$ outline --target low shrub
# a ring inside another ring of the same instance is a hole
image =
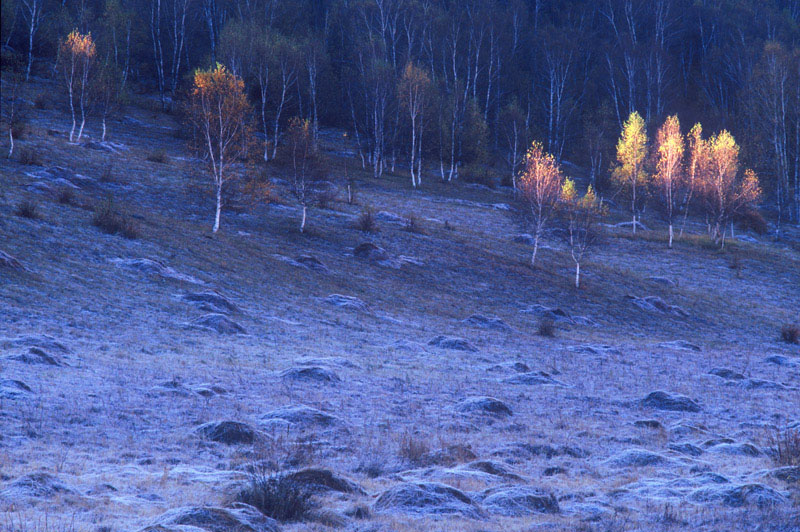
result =
[[[164,164],[168,162],[168,157],[166,153],[162,150],[158,150],[147,155],[146,160],[155,163]]]
[[[57,202],[64,205],[72,205],[74,201],[74,190],[70,187],[65,186],[60,188],[57,192],[56,197]]]
[[[42,166],[41,158],[38,152],[31,148],[21,148],[19,151],[19,162],[24,165],[35,166]]]
[[[28,132],[27,124],[21,119],[16,119],[11,126],[11,131],[15,140],[21,140],[25,138]]]
[[[301,521],[308,517],[313,507],[310,491],[300,484],[280,473],[271,474],[264,471],[251,473],[248,482],[235,496],[235,500],[255,507],[265,515],[282,522],[294,522]]]
[[[539,320],[537,326],[537,332],[540,336],[549,337],[554,337],[556,331],[555,322],[550,318],[545,317]]]
[[[117,234],[129,239],[136,239],[139,235],[138,230],[134,224],[127,216],[116,211],[112,200],[108,199],[96,208],[92,220],[93,225],[108,234]]]
[[[406,220],[404,228],[406,231],[417,234],[427,234],[425,229],[419,218],[414,215],[409,215]]]
[[[376,232],[379,230],[376,217],[374,212],[371,208],[367,208],[361,214],[356,222],[356,228],[364,232],[370,232],[368,233]]]
[[[789,429],[782,431],[777,431],[769,440],[770,453],[774,461],[781,466],[800,466],[800,430]]]
[[[29,200],[26,200],[21,202],[16,206],[15,213],[18,216],[30,219],[39,219],[39,214],[37,206],[35,203]]]
[[[400,437],[398,455],[404,460],[413,465],[418,465],[422,463],[423,458],[430,452],[430,448],[426,441],[415,436],[409,432],[405,432]]]
[[[791,324],[787,324],[782,327],[781,332],[781,338],[784,342],[792,344],[796,344],[800,343],[800,327],[796,325]]]
[[[762,235],[766,234],[768,230],[768,223],[760,213],[760,212],[754,209],[751,209],[744,212],[738,217],[738,221],[742,229],[747,230],[751,230],[757,234]]]

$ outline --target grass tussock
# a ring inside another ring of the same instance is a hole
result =
[[[376,216],[374,210],[370,208],[366,208],[356,221],[356,228],[362,232],[371,233],[378,232],[379,229]]]
[[[550,318],[545,317],[539,320],[537,324],[537,331],[538,335],[545,337],[555,337],[556,331],[555,322]]]
[[[147,161],[160,164],[166,164],[168,161],[168,157],[165,151],[161,150],[157,150],[148,154],[146,157]]]
[[[75,200],[75,195],[74,190],[70,187],[64,186],[59,189],[56,194],[56,200],[59,204],[66,205],[73,205]]]
[[[426,441],[413,435],[413,434],[406,432],[400,436],[398,454],[400,458],[412,465],[419,465],[423,462],[423,458],[430,452],[430,447]]]
[[[787,343],[792,344],[800,344],[800,326],[792,324],[787,324],[782,327],[781,332],[781,340]]]
[[[800,430],[792,429],[788,429],[783,431],[779,431],[770,438],[769,443],[772,457],[776,464],[780,466],[800,466]]]
[[[33,166],[42,166],[42,161],[40,156],[38,152],[31,148],[21,148],[19,151],[19,162],[24,165]]]
[[[95,209],[91,224],[108,234],[119,235],[129,239],[135,239],[139,237],[139,233],[138,229],[132,221],[125,215],[117,211],[115,207],[112,199],[107,199]]]
[[[419,218],[414,215],[409,215],[406,220],[404,230],[411,233],[424,235],[428,233],[427,232],[424,226]]]
[[[279,473],[269,473],[265,471],[259,471],[251,473],[247,483],[234,497],[235,501],[251,505],[267,516],[282,522],[295,522],[302,521],[308,518],[313,508],[312,495],[304,486]]]
[[[15,215],[21,217],[35,220],[40,218],[40,213],[39,215],[37,204],[29,200],[24,200],[17,205],[15,209]]]

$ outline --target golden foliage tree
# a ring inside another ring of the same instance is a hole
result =
[[[712,237],[724,248],[727,224],[738,214],[754,206],[761,196],[761,190],[757,175],[751,170],[746,170],[742,175],[739,171],[739,147],[734,138],[726,129],[707,140],[708,157],[707,162],[707,171],[703,172],[703,178],[698,184],[698,189],[701,194],[706,211],[710,218]]]
[[[214,68],[207,70],[198,69],[195,73],[189,101],[188,114],[190,121],[198,133],[195,146],[208,162],[216,193],[216,207],[213,233],[219,230],[222,202],[222,191],[224,183],[230,179],[230,167],[238,160],[246,155],[251,138],[250,118],[252,111],[244,90],[244,82],[221,64],[217,64]]]
[[[91,66],[96,56],[96,48],[91,33],[83,34],[74,29],[60,45],[60,59],[65,80],[68,91],[68,96],[72,120],[72,127],[70,133],[70,142],[74,141],[74,136],[76,125],[76,113],[75,109],[76,103],[79,107],[81,118],[81,122],[77,137],[78,142],[81,138],[85,123],[85,116],[89,98]]]
[[[411,122],[411,153],[410,162],[412,186],[416,187],[421,184],[421,165],[422,139],[424,120],[424,114],[427,97],[431,84],[430,78],[424,70],[409,62],[406,66],[399,84],[399,91],[400,97],[409,115]]]
[[[702,183],[705,179],[705,173],[708,169],[708,145],[707,141],[703,139],[703,132],[701,123],[696,123],[690,131],[687,137],[688,150],[687,179],[686,187],[687,193],[684,203],[684,217],[681,228],[680,235],[682,236],[685,226],[692,199],[698,187],[698,183]]]
[[[647,152],[647,135],[645,123],[639,113],[633,111],[624,124],[620,138],[617,144],[617,165],[613,172],[612,177],[619,187],[625,190],[631,196],[632,228],[634,234],[636,233],[638,202],[641,198],[642,189],[647,186],[648,175],[645,170],[645,160]]]
[[[669,227],[669,247],[672,248],[673,238],[673,216],[679,189],[682,179],[682,164],[684,152],[684,141],[680,129],[680,125],[677,115],[669,116],[658,131],[656,137],[656,171],[653,177],[653,185],[659,193],[663,202]]]
[[[534,232],[534,248],[531,259],[531,265],[534,266],[541,236],[546,225],[560,196],[564,178],[560,168],[554,156],[544,151],[542,143],[534,141],[525,156],[522,170],[519,177],[519,186],[523,201],[530,210],[530,217]]]
[[[578,196],[573,179],[566,178],[561,188],[560,201],[567,232],[568,242],[573,260],[576,266],[575,273],[575,287],[580,288],[581,265],[586,255],[599,239],[599,233],[597,229],[597,222],[606,213],[591,184],[583,197]]]

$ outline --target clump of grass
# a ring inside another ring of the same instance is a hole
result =
[[[787,324],[782,327],[781,332],[781,339],[785,342],[791,344],[796,344],[800,343],[800,326],[795,325],[791,324]]]
[[[781,466],[800,466],[800,430],[788,429],[784,431],[778,431],[769,441],[771,453],[774,461]]]
[[[423,439],[419,438],[408,432],[406,432],[400,436],[398,455],[404,460],[413,465],[418,465],[422,463],[425,456],[430,452],[430,448],[427,442]]]
[[[37,166],[41,166],[42,164],[41,159],[38,153],[34,149],[28,148],[24,148],[19,150],[19,162],[24,165]]]
[[[161,150],[157,150],[159,151],[152,152],[147,155],[146,160],[155,163],[164,164],[168,162],[168,157],[165,151]]]
[[[103,170],[100,179],[101,182],[110,183],[114,181],[114,167],[113,162],[109,160],[109,161]]]
[[[30,219],[39,219],[40,217],[36,203],[29,200],[26,200],[21,202],[16,206],[15,213],[18,216]]]
[[[63,205],[72,205],[74,201],[74,192],[72,188],[64,186],[60,188],[57,193],[56,198],[57,202]]]
[[[15,140],[20,140],[24,139],[28,131],[26,123],[20,119],[16,119],[11,126],[11,131]]]
[[[255,507],[265,515],[282,522],[294,522],[301,521],[308,517],[312,509],[312,500],[310,491],[300,484],[280,473],[271,474],[262,470],[250,474],[249,482],[235,496],[235,500]]]
[[[98,206],[95,210],[92,220],[93,225],[108,234],[117,234],[129,239],[136,239],[139,235],[138,229],[128,217],[118,212],[115,208],[112,199],[108,199]]]
[[[427,234],[425,229],[419,218],[414,215],[409,215],[406,220],[404,229],[409,232],[417,234]]]
[[[537,332],[540,336],[549,337],[554,337],[556,332],[555,322],[552,318],[544,317],[539,320],[537,326]]]
[[[371,208],[367,208],[361,214],[356,222],[356,228],[364,232],[373,233],[379,230],[376,217],[374,212]]]

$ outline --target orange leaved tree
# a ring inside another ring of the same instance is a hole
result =
[[[77,137],[77,141],[81,138],[85,123],[85,115],[88,104],[90,87],[89,82],[91,67],[96,55],[96,48],[90,33],[82,34],[74,29],[60,45],[60,59],[63,72],[68,91],[68,96],[72,120],[72,127],[70,133],[70,142],[73,142],[76,125],[76,116],[75,105],[78,104],[81,117],[81,124]]]
[[[230,179],[230,167],[246,154],[251,137],[251,132],[249,123],[252,111],[246,96],[243,80],[233,74],[222,65],[218,64],[214,68],[207,70],[196,69],[188,109],[188,115],[191,122],[196,129],[197,135],[195,147],[208,162],[216,193],[216,207],[213,233],[219,230],[222,202],[222,190],[224,183]]]
[[[643,188],[647,186],[647,174],[645,170],[645,159],[647,151],[647,134],[644,120],[635,110],[624,123],[622,132],[617,145],[617,166],[613,172],[613,177],[618,186],[627,192],[631,201],[631,210],[633,219],[632,231],[636,233],[638,202],[641,198]]]
[[[669,116],[658,132],[656,138],[656,171],[653,177],[653,184],[659,193],[663,202],[666,216],[669,227],[669,247],[672,248],[673,238],[673,216],[679,189],[682,179],[682,164],[684,149],[684,141],[680,129],[680,125],[677,115]]]
[[[761,196],[761,190],[757,175],[751,170],[747,170],[741,175],[739,171],[739,147],[734,138],[726,129],[708,139],[708,169],[700,186],[701,193],[706,211],[710,218],[712,237],[724,248],[727,224],[738,214],[752,208]]]
[[[530,218],[534,233],[534,247],[530,264],[534,267],[540,238],[558,200],[561,192],[563,175],[554,156],[544,151],[542,143],[534,141],[525,156],[522,170],[519,177],[519,187],[524,204],[530,209]]]

